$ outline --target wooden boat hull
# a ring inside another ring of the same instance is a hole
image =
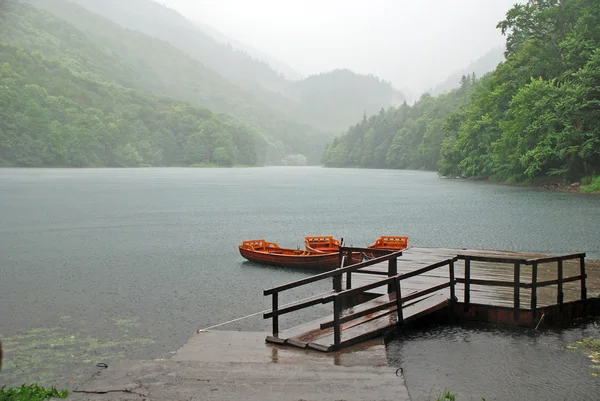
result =
[[[242,257],[250,261],[257,263],[276,266],[325,271],[335,269],[339,267],[339,258],[338,253],[325,253],[303,250],[284,248],[279,247],[276,243],[269,242],[262,240],[252,240],[250,241],[244,241],[243,245],[239,246],[239,251]]]

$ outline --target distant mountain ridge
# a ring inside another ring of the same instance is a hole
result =
[[[304,78],[305,76],[291,67],[270,55],[224,34],[215,28],[200,21],[193,21],[201,30],[210,35],[213,39],[222,44],[229,45],[234,49],[238,51],[244,52],[249,56],[256,59],[266,61],[271,68],[275,70],[278,74],[282,74],[287,80],[299,80]]]
[[[107,1],[103,0],[69,0],[125,28],[137,31],[169,43],[205,65],[232,83],[245,89],[256,99],[269,107],[282,113],[289,119],[333,133],[344,130],[365,112],[371,113],[398,104],[393,100],[405,97],[388,83],[357,74],[346,74],[346,83],[356,88],[343,95],[334,77],[334,82],[321,81],[321,86],[317,87],[308,80],[290,81],[270,67],[268,63],[252,57],[245,52],[235,50],[233,46],[217,42],[212,36],[174,10],[150,0]],[[338,73],[334,71],[318,75],[337,77]],[[325,93],[333,97],[323,97],[323,87],[329,90]],[[317,91],[312,95],[306,96],[308,90]],[[311,104],[301,103],[308,98]],[[51,11],[52,5],[45,5],[45,7]],[[368,87],[369,83],[375,87]]]
[[[460,87],[462,76],[475,74],[478,78],[490,72],[495,70],[499,63],[501,63],[504,59],[504,47],[498,47],[491,50],[481,57],[471,63],[466,67],[455,73],[450,76],[442,82],[425,92],[435,95],[447,92],[453,89]]]

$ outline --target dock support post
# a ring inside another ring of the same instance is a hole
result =
[[[564,297],[563,288],[563,261],[559,259],[558,262],[558,270],[557,274],[558,274],[557,302],[560,311],[562,312],[563,308]]]
[[[520,302],[520,263],[516,262],[518,263],[514,263],[514,319],[516,324],[520,323],[519,322]]]
[[[464,294],[464,304],[465,312],[468,311],[469,307],[470,299],[470,259],[467,255],[467,257],[465,257],[465,273]]]
[[[392,277],[397,275],[397,258],[393,258],[388,260],[388,277]],[[397,283],[395,279],[393,282],[388,285],[388,293],[391,293],[397,290],[395,288]]]
[[[403,315],[402,302],[401,287],[399,278],[396,278],[395,282],[396,292],[397,317],[398,325],[403,325],[404,323]]]
[[[348,271],[346,274],[346,289],[351,289],[352,287],[351,274],[353,272]],[[348,266],[353,264],[353,255],[352,251],[348,251],[347,259],[345,264],[348,265]]]
[[[449,264],[449,269],[450,289],[450,298],[453,302],[457,300],[455,289],[455,277],[454,264],[454,260],[451,260]]]
[[[531,285],[532,283],[531,292],[531,305],[532,317],[533,321],[535,321],[537,314],[537,278],[538,264],[535,260],[532,264],[532,272]]]
[[[334,332],[334,342],[335,350],[340,350],[341,338],[340,315],[341,311],[341,301],[338,296],[335,296],[333,302],[334,314],[333,318]]]
[[[586,300],[587,298],[586,278],[585,261],[585,254],[582,254],[582,256],[580,256],[580,265],[581,285],[581,300]]]
[[[273,323],[272,332],[273,336],[277,336],[279,332],[278,316],[279,315],[275,314],[272,319],[273,319]],[[272,311],[275,312],[278,310],[278,294],[279,293],[275,292],[272,295]]]

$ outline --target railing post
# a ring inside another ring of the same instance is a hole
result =
[[[563,307],[564,298],[563,287],[563,261],[559,259],[558,262],[558,268],[557,277],[558,281],[557,296],[557,303],[559,307],[559,310],[562,311]]]
[[[519,321],[520,305],[520,263],[516,262],[514,265],[514,319],[517,325]]]
[[[341,277],[342,279],[342,274],[337,274],[337,275],[333,277],[333,288],[334,292],[341,292],[342,290],[342,282]]]
[[[352,287],[351,274],[353,272],[348,271],[346,274],[346,289],[351,289]],[[352,251],[348,251],[347,259],[345,265],[347,265],[348,266],[353,264],[353,255]]]
[[[470,301],[470,259],[467,255],[465,258],[465,273],[464,294],[464,302],[465,312],[468,310]]]
[[[335,296],[333,301],[334,315],[333,319],[334,331],[334,342],[335,350],[340,350],[341,338],[340,315],[341,311],[341,303],[339,297]]]
[[[341,292],[342,290],[342,274],[338,274],[334,276],[333,277],[333,291],[336,292]],[[338,269],[343,268],[346,263],[343,254],[342,250],[340,250],[339,257],[339,265]]]
[[[273,322],[272,332],[273,336],[277,336],[279,332],[279,327],[278,320],[279,322],[279,317],[276,313],[272,318],[273,320],[272,324]],[[275,292],[272,295],[272,311],[275,312],[278,310],[278,294],[279,293]]]
[[[457,300],[455,290],[455,277],[454,264],[454,260],[451,260],[449,264],[449,269],[450,289],[450,297],[452,301],[456,301]]]
[[[402,302],[401,287],[400,280],[401,279],[397,278],[395,280],[396,294],[397,316],[397,320],[399,325],[403,325],[404,324],[403,313]]]
[[[531,285],[532,283],[531,292],[531,305],[532,317],[535,321],[537,314],[537,278],[538,264],[535,260],[532,264],[532,274]]]
[[[393,258],[389,259],[388,264],[388,277],[393,277],[397,275],[397,258]],[[388,285],[388,293],[392,293],[392,292],[396,291],[396,286],[397,282],[395,281]]]
[[[585,254],[583,254],[580,258],[580,265],[581,285],[581,300],[586,300],[587,298],[586,278],[585,263]]]

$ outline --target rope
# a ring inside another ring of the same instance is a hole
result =
[[[216,327],[222,326],[231,323],[264,313],[271,311],[271,309],[264,310],[241,317],[237,318],[221,323],[202,329],[196,330],[196,334],[207,331]],[[333,290],[330,291],[310,296],[306,298],[291,302],[287,304],[281,305],[280,308],[290,306],[313,298],[333,292]]]

